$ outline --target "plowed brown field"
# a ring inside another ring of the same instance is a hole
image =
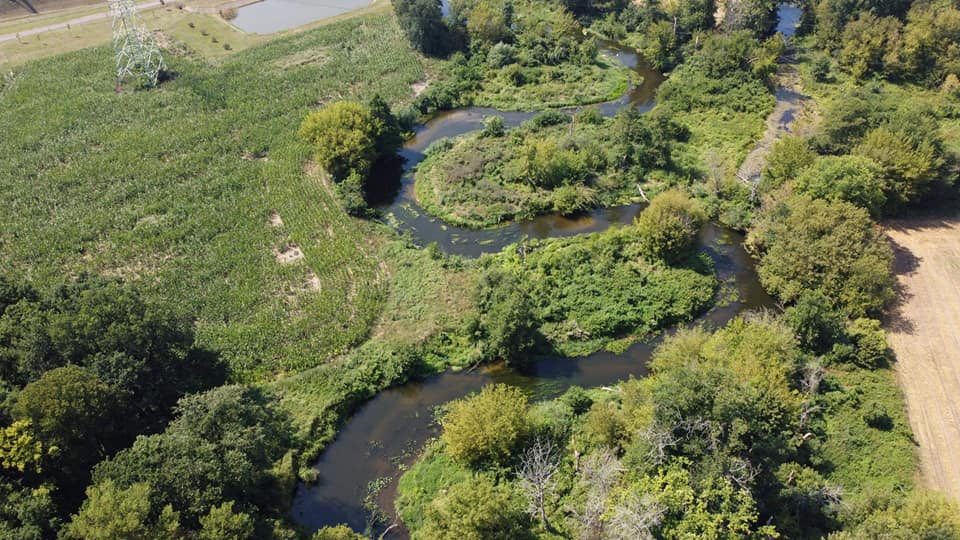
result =
[[[887,223],[887,231],[896,253],[896,264],[900,301],[887,324],[890,342],[897,356],[896,370],[905,395],[911,425],[917,441],[923,479],[927,486],[960,500],[960,219],[918,218]]]

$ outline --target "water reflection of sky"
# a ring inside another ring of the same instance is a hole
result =
[[[370,0],[264,0],[259,2],[242,7],[237,10],[237,16],[230,22],[245,32],[259,34],[267,34],[289,29],[313,22],[359,9],[369,5]]]
[[[782,34],[786,37],[790,37],[794,35],[800,23],[802,15],[802,10],[797,6],[786,4],[781,4],[778,11],[779,18],[776,31]]]

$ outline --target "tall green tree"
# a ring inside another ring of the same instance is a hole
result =
[[[212,508],[208,514],[200,518],[201,529],[199,535],[199,540],[251,540],[254,536],[254,520],[248,513],[234,511],[234,501],[227,501],[218,506]]]
[[[156,515],[167,504],[181,513],[183,526],[193,530],[198,529],[201,517],[225,502],[234,501],[239,504],[265,507],[273,504],[275,483],[270,471],[289,446],[291,435],[289,421],[270,398],[258,389],[241,386],[223,386],[205,393],[188,396],[178,403],[178,416],[163,433],[139,437],[132,446],[97,466],[94,472],[94,480],[98,484],[112,480],[120,490],[144,481],[152,487],[151,510]]]
[[[525,361],[525,357],[537,343],[537,322],[533,309],[533,304],[519,278],[508,271],[497,269],[490,269],[483,274],[477,283],[473,298],[478,310],[478,316],[470,324],[473,336],[480,346],[483,356],[487,359],[499,359],[515,365],[522,365]]]
[[[846,202],[817,200],[802,195],[767,204],[747,237],[748,248],[759,257],[758,273],[763,286],[785,303],[791,304],[797,301],[803,292],[820,290],[840,309],[849,316],[878,315],[894,296],[892,270],[893,255],[890,248],[866,211]]]
[[[317,160],[333,177],[336,181],[344,180],[352,171],[365,178],[378,154],[378,137],[384,130],[383,122],[373,114],[369,107],[355,101],[338,101],[309,114],[304,119],[299,130],[300,136],[314,147]]]
[[[87,489],[87,499],[79,512],[64,529],[64,537],[68,539],[85,540],[136,540],[148,538],[160,540],[179,538],[179,518],[169,505],[165,507],[158,513],[154,513],[151,501],[152,488],[146,483],[135,483],[124,489],[118,488],[111,479]]]
[[[440,422],[443,429],[441,438],[446,448],[447,453],[462,463],[475,466],[482,464],[503,464],[509,461],[518,444],[527,433],[529,427],[526,418],[527,398],[519,389],[501,384],[485,386],[478,394],[452,403]]]
[[[119,420],[118,401],[115,390],[106,384],[90,371],[78,366],[68,366],[51,370],[19,392],[10,412],[14,418],[31,422],[38,439],[48,446],[55,446],[58,450],[54,466],[49,469],[61,487],[61,491],[72,498],[87,482],[92,466],[118,449],[117,424]]]
[[[448,30],[443,21],[440,0],[394,0],[392,4],[401,28],[407,36],[414,48],[423,53],[431,55],[441,55],[447,53]]]

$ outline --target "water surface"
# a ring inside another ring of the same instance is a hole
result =
[[[332,17],[368,6],[371,0],[265,0],[238,8],[237,15],[231,22],[235,26],[246,32],[256,34],[268,34],[297,27],[320,20]]]
[[[432,418],[435,407],[475,392],[487,384],[500,382],[520,387],[535,400],[555,397],[572,385],[591,387],[614,384],[627,378],[647,375],[646,364],[662,336],[633,344],[622,355],[603,351],[579,358],[537,358],[528,371],[520,372],[497,365],[469,373],[447,372],[385,390],[362,406],[350,419],[314,465],[320,476],[317,485],[298,485],[292,510],[293,519],[310,530],[344,522],[358,532],[367,528],[369,516],[363,505],[370,483],[384,479],[376,501],[383,514],[395,520],[393,505],[398,479],[404,466],[412,464],[424,443],[438,432]],[[414,198],[414,170],[429,145],[439,139],[468,133],[482,127],[484,118],[498,114],[510,128],[532,117],[534,112],[508,112],[472,107],[441,113],[419,128],[400,153],[405,160],[398,195],[380,206],[390,222],[421,245],[435,241],[444,252],[472,257],[497,250],[524,237],[537,238],[559,237],[605,230],[613,225],[631,223],[642,210],[641,204],[605,209],[577,216],[544,215],[528,222],[508,224],[492,230],[473,230],[447,225],[423,212]],[[736,300],[719,304],[692,323],[720,326],[746,310],[775,307],[775,303],[762,289],[750,257],[743,248],[743,235],[711,223],[701,231],[700,248],[712,258],[721,283],[735,291]],[[598,106],[607,117],[626,107],[653,108],[656,89],[664,79],[634,51],[607,42],[605,50],[642,75],[644,83],[631,89],[621,98]],[[800,9],[781,4],[778,31],[792,36],[800,19]],[[391,539],[408,536],[403,527],[390,532]]]

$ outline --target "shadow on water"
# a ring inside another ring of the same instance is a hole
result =
[[[432,416],[437,406],[479,390],[488,383],[505,383],[522,388],[533,400],[555,397],[572,385],[589,387],[613,384],[627,378],[647,375],[647,362],[663,335],[631,345],[622,355],[604,351],[577,358],[538,358],[522,373],[497,364],[469,373],[449,371],[383,391],[357,410],[314,465],[319,474],[317,485],[298,485],[292,510],[293,520],[311,530],[344,522],[359,532],[368,527],[369,513],[364,507],[369,485],[379,479],[389,479],[377,494],[376,503],[387,516],[394,516],[393,503],[402,465],[412,464],[423,444],[438,433]],[[375,182],[380,209],[401,232],[409,233],[420,246],[435,241],[445,253],[474,257],[496,251],[523,238],[560,237],[605,230],[613,225],[631,223],[643,209],[640,205],[601,209],[575,217],[552,215],[488,230],[474,230],[450,226],[427,215],[415,202],[412,171],[423,158],[425,149],[439,138],[459,136],[482,127],[485,116],[502,115],[505,125],[515,127],[535,114],[471,107],[439,114],[417,130],[401,151],[404,162],[398,183],[395,168],[390,171],[392,180]],[[751,259],[743,247],[743,235],[711,223],[702,229],[700,247],[711,256],[721,283],[736,290],[736,301],[721,303],[686,326],[701,324],[718,327],[745,311],[773,307],[774,303],[761,287]],[[602,113],[609,116],[626,107],[653,108],[653,96],[664,77],[644,63],[636,52],[607,42],[606,50],[642,75],[644,83],[617,100],[598,105]],[[783,34],[792,34],[800,15],[799,9],[783,5],[792,21],[781,22]],[[402,527],[391,531],[391,538],[407,537]]]

